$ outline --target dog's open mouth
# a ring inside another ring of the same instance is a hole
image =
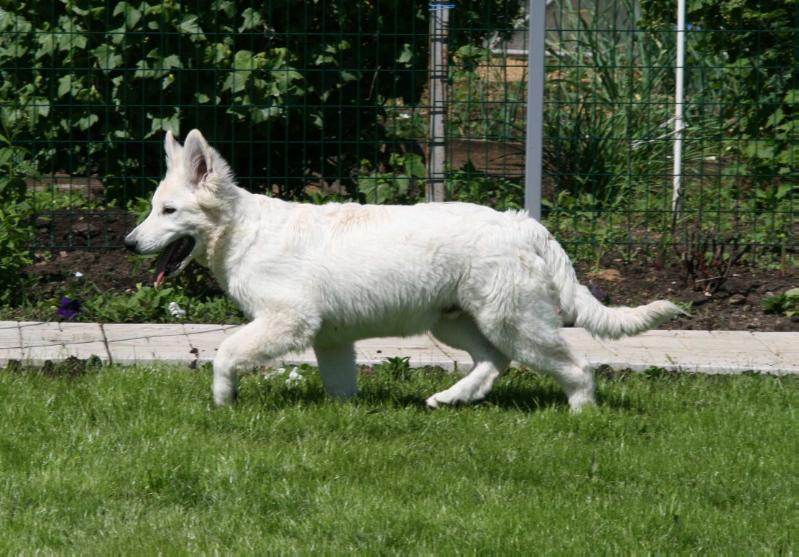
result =
[[[158,288],[165,282],[167,278],[175,275],[182,269],[184,261],[191,255],[195,245],[195,240],[189,236],[185,236],[178,239],[169,244],[157,259],[155,268],[156,272],[156,278],[154,286]]]

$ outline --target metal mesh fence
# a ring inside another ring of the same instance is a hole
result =
[[[730,259],[745,251],[777,253],[782,259],[795,248],[797,225],[797,127],[796,97],[799,36],[795,12],[774,2],[718,2],[693,9],[686,25],[685,42],[682,168],[673,168],[675,132],[675,4],[642,12],[636,2],[561,3],[550,11],[548,68],[545,101],[545,171],[550,180],[547,198],[553,228],[601,255],[601,246],[627,246],[626,253],[644,250],[662,257],[675,251],[682,257]],[[674,173],[682,178],[682,212],[672,211]]]
[[[315,202],[344,199],[381,203],[412,203],[423,199],[430,172],[430,5],[426,2],[320,0],[316,2],[217,0],[210,2],[102,2],[0,3],[0,93],[3,143],[0,153],[4,205],[28,206],[34,215],[36,248],[117,249],[164,171],[162,144],[164,129],[182,136],[198,127],[235,169],[240,185],[254,191]],[[547,13],[543,211],[545,222],[578,256],[597,257],[609,250],[650,255],[699,251],[706,254],[727,245],[727,257],[747,247],[785,259],[795,253],[797,227],[797,154],[799,150],[799,17],[781,3],[751,1],[739,15],[723,1],[693,10],[687,34],[682,213],[675,215],[671,208],[675,37],[671,7],[642,9],[634,0],[549,2]],[[516,209],[523,205],[526,78],[526,1],[454,2],[446,32],[447,50],[444,183],[447,198]]]

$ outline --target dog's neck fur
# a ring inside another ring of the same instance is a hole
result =
[[[226,259],[238,256],[237,252],[231,248],[235,245],[233,235],[236,221],[243,218],[244,214],[254,210],[258,203],[255,195],[235,185],[227,185],[221,202],[209,210],[213,224],[207,231],[201,256],[198,261],[209,269],[222,288],[227,288],[228,277],[226,271],[230,267]]]

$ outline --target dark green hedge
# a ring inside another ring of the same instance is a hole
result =
[[[76,0],[15,2],[0,0],[0,99],[3,127],[15,141],[30,147],[41,170],[100,175],[117,195],[126,186],[125,198],[140,194],[161,171],[159,143],[166,128],[181,136],[194,127],[201,128],[232,162],[244,185],[256,190],[277,187],[283,196],[297,195],[305,184],[321,176],[353,188],[350,177],[361,160],[386,156],[380,106],[385,98],[402,98],[406,104],[418,103],[426,82],[428,17],[428,2],[389,0],[246,1],[216,0],[209,2],[105,2]],[[478,41],[495,28],[508,28],[519,2],[461,1],[454,12],[455,42]]]

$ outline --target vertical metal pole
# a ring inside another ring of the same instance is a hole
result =
[[[430,10],[430,78],[429,89],[430,99],[428,153],[426,197],[427,201],[438,202],[445,201],[445,187],[444,172],[446,156],[445,131],[445,120],[447,109],[446,87],[448,75],[448,64],[447,45],[449,13],[454,4],[436,3],[431,2],[429,6]]]
[[[684,96],[684,53],[685,31],[685,0],[677,0],[676,56],[675,79],[676,83],[675,92],[675,105],[674,128],[675,141],[673,147],[673,185],[672,208],[675,220],[682,208],[682,155],[684,126],[683,122]]]
[[[528,74],[526,140],[525,184],[525,209],[534,219],[541,220],[542,159],[543,147],[543,109],[545,45],[545,34],[546,4],[545,0],[529,0],[528,13],[529,18],[528,33]]]

